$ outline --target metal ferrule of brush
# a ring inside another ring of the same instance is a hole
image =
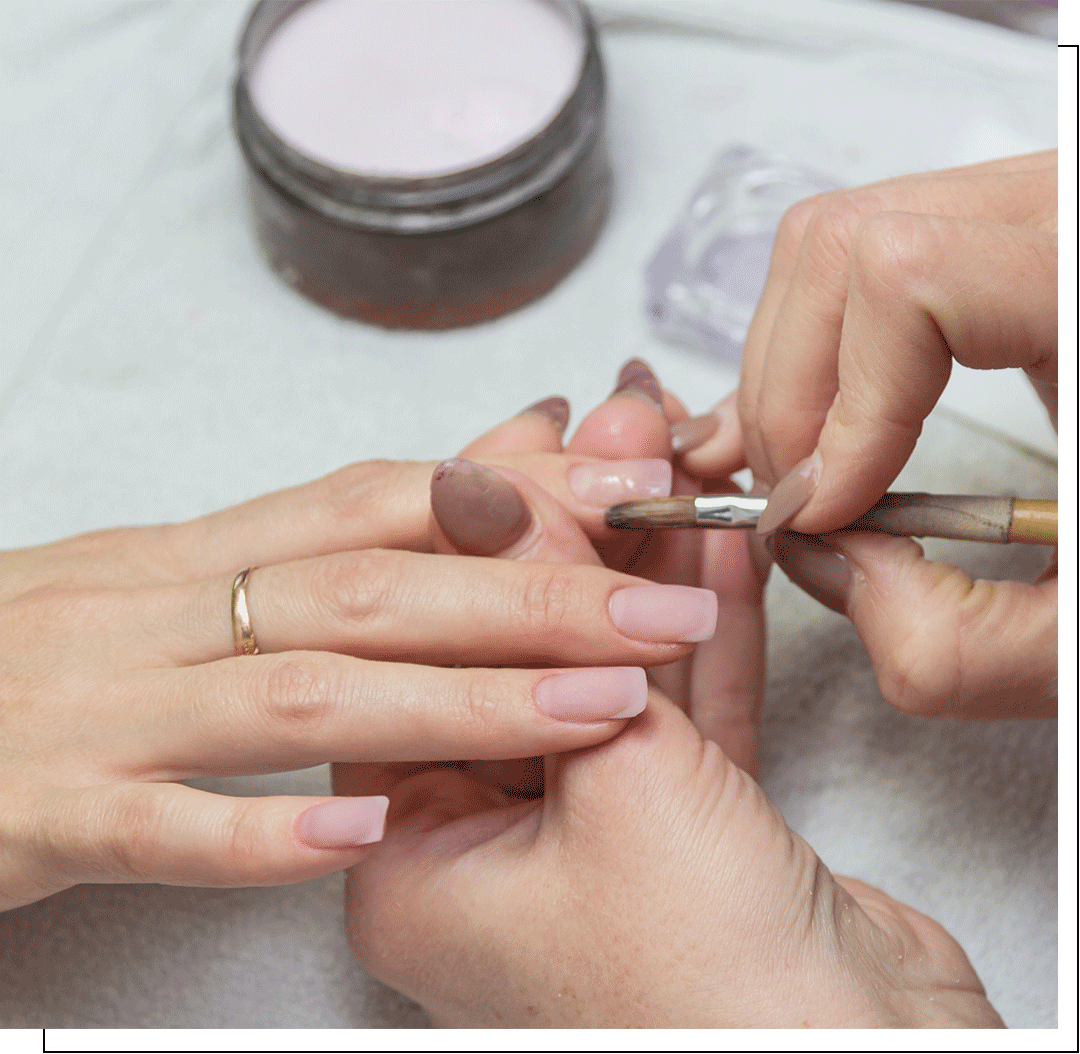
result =
[[[768,501],[767,496],[745,495],[722,495],[718,496],[699,496],[694,499],[695,515],[696,522],[701,525],[715,527],[742,528],[755,526]]]

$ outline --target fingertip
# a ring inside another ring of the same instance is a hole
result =
[[[570,417],[570,405],[568,400],[560,396],[552,396],[534,403],[521,412],[520,416],[530,414],[537,415],[549,422],[555,429],[560,437],[565,433]]]
[[[674,424],[671,429],[672,447],[687,471],[698,477],[727,476],[745,467],[746,457],[741,428],[735,406],[736,393],[732,392],[705,414]]]
[[[615,388],[609,397],[585,417],[572,438],[566,445],[566,452],[606,459],[670,457],[670,427],[665,412],[665,403],[673,414],[679,409],[677,400],[667,398],[651,369],[640,359],[631,359],[622,368]]]
[[[541,453],[562,453],[562,438],[569,421],[570,407],[568,400],[560,396],[551,396],[530,405],[511,418],[496,426],[464,448],[458,456],[467,458],[490,457],[500,454],[536,452]]]

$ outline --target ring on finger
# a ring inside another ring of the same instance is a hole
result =
[[[231,596],[231,615],[235,650],[237,655],[258,655],[259,651],[251,623],[247,601],[247,586],[250,575],[254,568],[245,568],[239,572],[233,580]]]

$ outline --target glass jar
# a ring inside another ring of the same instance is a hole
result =
[[[604,224],[610,198],[611,178],[603,134],[604,74],[592,17],[581,3],[541,0],[581,36],[583,60],[577,80],[564,104],[541,129],[502,155],[470,167],[429,176],[404,177],[343,171],[302,152],[276,133],[257,108],[250,81],[261,52],[283,23],[312,0],[281,2],[263,0],[255,5],[240,38],[238,71],[234,89],[234,127],[244,156],[257,239],[272,267],[291,287],[340,314],[390,327],[441,329],[491,319],[536,299],[556,285],[589,251]]]

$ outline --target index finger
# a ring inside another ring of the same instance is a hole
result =
[[[758,478],[771,485],[811,452],[837,391],[837,362],[842,329],[848,309],[849,261],[853,237],[864,222],[879,213],[899,212],[1024,226],[1045,222],[1047,208],[1056,204],[1056,169],[1052,154],[1012,160],[1011,166],[964,169],[904,178],[811,199],[791,209],[779,229],[767,284],[747,337],[740,384],[739,407],[750,463]]]

